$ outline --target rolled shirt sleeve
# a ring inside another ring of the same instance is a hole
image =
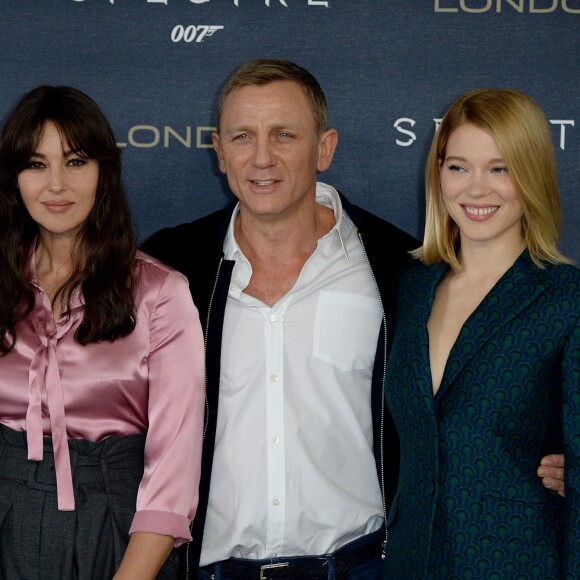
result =
[[[204,405],[204,348],[202,331],[197,310],[193,303],[186,278],[176,271],[168,271],[157,295],[149,298],[155,301],[148,321],[151,345],[148,361],[149,376],[148,387],[148,427],[145,448],[145,467],[137,498],[137,510],[129,533],[138,532],[151,532],[175,537],[175,547],[191,540],[189,525],[196,513],[200,474]]]

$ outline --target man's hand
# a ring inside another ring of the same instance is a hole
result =
[[[563,497],[565,496],[564,471],[565,459],[563,454],[554,454],[552,455],[548,455],[542,458],[540,465],[537,471],[538,476],[542,477],[542,482],[545,487],[554,491]]]

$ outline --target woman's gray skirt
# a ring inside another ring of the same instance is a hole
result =
[[[112,578],[122,559],[129,539],[128,532],[135,513],[137,492],[143,473],[145,434],[139,434],[122,437],[114,436],[97,443],[84,440],[69,440],[75,499],[75,512],[58,511],[57,504],[54,459],[51,440],[44,437],[44,459],[39,462],[27,460],[26,434],[12,430],[0,424],[0,578],[8,580],[34,580],[92,580]],[[175,549],[157,578],[177,578],[177,557]]]

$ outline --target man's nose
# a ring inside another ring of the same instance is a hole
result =
[[[254,166],[259,167],[267,167],[271,166],[274,162],[274,155],[272,149],[272,145],[269,139],[265,138],[257,138],[255,142],[254,150],[253,161]]]

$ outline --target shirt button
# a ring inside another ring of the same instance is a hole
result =
[[[41,408],[41,411],[42,417],[48,418],[50,415],[46,406],[43,405]]]
[[[276,320],[276,316],[272,314],[272,315],[269,316],[269,321],[271,322],[275,322]]]
[[[279,506],[281,502],[279,498],[273,498],[272,502],[274,506]]]
[[[275,444],[279,443],[280,441],[280,437],[278,436],[272,436],[271,439],[272,443]]]
[[[235,285],[231,285],[230,287],[230,291],[233,292],[235,292],[237,288],[236,287]]]
[[[275,383],[279,381],[279,377],[277,375],[273,375],[270,377],[271,381]]]

